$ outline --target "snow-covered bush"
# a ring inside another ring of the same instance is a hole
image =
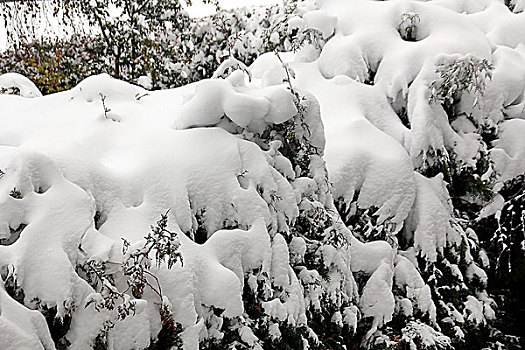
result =
[[[517,13],[523,12],[525,9],[525,2],[522,0],[505,0],[504,2],[505,4],[512,12]]]
[[[458,155],[456,143],[449,142],[438,148],[431,147],[423,152],[423,163],[420,167],[420,172],[430,177],[442,173],[448,184],[449,191],[454,200],[460,197],[462,202],[468,194],[472,199],[487,203],[493,196],[492,187],[496,181],[497,173],[494,169],[494,165],[489,152],[494,135],[494,129],[492,121],[479,116],[487,83],[492,79],[493,65],[486,59],[481,59],[470,54],[464,56],[458,55],[444,55],[437,59],[435,72],[438,77],[429,84],[430,93],[429,103],[441,105],[454,131],[462,135],[470,133],[468,137],[461,141],[465,143],[465,147],[471,150]],[[463,128],[467,123],[472,126],[468,131]],[[475,131],[479,136],[471,134]],[[454,204],[461,207],[461,203]],[[472,201],[466,197],[467,202]]]
[[[453,109],[460,99],[463,92],[468,93],[474,96],[473,106],[476,106],[482,97],[485,90],[487,81],[492,78],[493,65],[486,59],[480,59],[470,54],[462,57],[451,57],[445,56],[436,63],[436,72],[440,77],[431,83],[429,88],[431,92],[430,98],[430,102],[439,103],[443,104],[451,121],[457,117],[457,112]]]
[[[523,289],[515,286],[522,286],[525,280],[524,267],[524,222],[524,203],[525,193],[523,174],[506,182],[492,202],[483,209],[481,216],[477,218],[475,227],[480,237],[481,244],[485,248],[487,256],[485,257],[490,263],[488,273],[493,293],[503,316],[498,322],[499,329],[512,334],[517,334],[523,309],[520,302],[523,296]],[[519,348],[518,341],[513,341],[513,346]]]
[[[17,95],[22,97],[31,98],[43,96],[39,90],[32,81],[24,76],[17,73],[7,73],[0,75],[0,94]]]
[[[151,88],[170,87],[212,77],[177,89],[152,92],[104,75],[90,77],[71,90],[36,99],[0,95],[0,262],[0,327],[7,325],[9,337],[0,347],[62,347],[224,349],[352,349],[460,349],[511,346],[519,341],[505,333],[519,334],[520,292],[502,283],[503,291],[493,285],[510,276],[517,286],[521,279],[524,149],[523,137],[524,51],[502,39],[493,12],[517,33],[523,27],[501,1],[473,2],[415,2],[326,0],[293,2],[263,10],[232,10],[156,32],[140,44],[149,51],[132,64],[121,57],[119,69],[124,80]],[[105,56],[101,69],[115,73],[115,51]],[[143,237],[150,223],[171,208],[148,237]],[[36,328],[24,333],[25,320],[31,319]],[[506,320],[514,320],[518,326],[504,326]]]
[[[426,162],[421,169],[421,173],[429,177],[439,174],[443,174],[448,185],[449,191],[454,200],[461,198],[455,206],[461,206],[461,201],[465,201],[478,200],[487,204],[494,195],[492,188],[495,183],[497,173],[493,173],[493,165],[489,155],[486,150],[481,149],[474,165],[468,165],[457,159],[457,155],[451,150],[450,152],[445,149],[428,152]],[[464,199],[468,194],[471,198]]]
[[[116,314],[104,322],[104,328],[94,341],[100,347],[107,347],[107,333],[116,323],[136,314],[137,300],[142,298],[146,288],[154,292],[158,297],[159,312],[162,324],[162,328],[158,336],[158,341],[163,343],[167,347],[181,345],[181,341],[178,335],[181,331],[180,324],[174,324],[171,301],[163,294],[159,279],[150,271],[153,263],[159,268],[164,262],[169,270],[178,262],[183,263],[183,258],[179,250],[180,244],[176,233],[168,231],[167,226],[168,217],[167,213],[162,215],[155,225],[151,227],[151,232],[146,236],[144,241],[132,246],[127,240],[123,239],[123,248],[124,258],[119,269],[109,271],[107,263],[94,260],[89,260],[78,268],[85,274],[85,278],[97,292],[89,295],[86,299],[85,308],[92,306],[98,311],[107,310]],[[118,290],[117,279],[121,285],[123,277],[127,286],[125,290]]]

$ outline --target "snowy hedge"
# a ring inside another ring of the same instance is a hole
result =
[[[525,30],[517,1],[506,4],[496,0],[473,1],[416,1],[326,0],[298,2],[292,9],[277,10],[280,33],[261,39],[256,28],[242,40],[263,40],[250,49],[235,49],[238,39],[213,57],[192,58],[186,66],[173,69],[188,82],[207,76],[216,68],[214,77],[169,90],[150,91],[104,74],[91,76],[69,90],[42,97],[35,84],[15,73],[0,76],[0,300],[0,347],[8,349],[107,349],[352,349],[452,349],[520,347],[504,317],[520,292],[505,299],[493,284],[507,276],[522,282],[511,267],[523,265],[523,210],[525,63],[525,41],[514,33]],[[195,47],[213,50],[227,39],[211,26]],[[294,49],[298,52],[261,53],[266,50]],[[214,62],[201,71],[197,62]]]

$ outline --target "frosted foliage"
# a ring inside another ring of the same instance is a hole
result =
[[[414,322],[410,322],[403,330],[403,340],[407,341],[410,345],[410,349],[418,349],[416,344],[420,344],[426,348],[445,348],[450,347],[450,338],[446,337],[427,325],[419,323]]]
[[[448,193],[452,180],[446,170],[436,171],[437,158],[441,156],[447,166],[456,166],[460,169],[480,169],[479,161],[485,157],[494,163],[479,177],[493,186],[495,182],[511,179],[523,172],[521,125],[523,117],[523,59],[525,53],[522,34],[525,26],[517,3],[512,3],[515,15],[500,1],[443,0],[439,1],[413,1],[323,0],[304,12],[303,17],[308,26],[328,33],[334,28],[320,53],[307,46],[289,63],[295,73],[294,84],[312,92],[319,102],[326,135],[325,157],[335,200],[344,203],[344,215],[359,220],[360,210],[369,209],[376,225],[395,223],[394,236],[387,241],[360,242],[351,238],[351,270],[359,275],[362,290],[359,304],[364,317],[374,315],[372,330],[378,329],[393,316],[394,309],[418,310],[428,315],[432,322],[439,323],[440,304],[436,292],[430,266],[444,264],[464,288],[472,279],[486,284],[487,274],[476,261],[478,239],[473,231],[465,230],[466,223],[458,218],[453,206],[458,200]],[[439,326],[418,324],[425,346],[447,347],[452,339],[438,332]],[[271,80],[262,72],[277,72],[278,63],[266,54],[252,65],[254,82],[262,85]],[[380,303],[370,296],[372,288],[384,297]],[[395,302],[389,296],[393,282],[397,288]],[[464,299],[452,301],[462,311]],[[457,337],[464,336],[461,326],[455,326]],[[399,289],[403,291],[403,302],[397,300]],[[482,303],[480,294],[468,296]],[[490,211],[497,212],[497,202]],[[474,324],[478,318],[470,316]]]
[[[442,56],[436,62],[436,72],[440,77],[430,85],[431,94],[430,98],[431,102],[439,102],[447,104],[453,104],[456,97],[463,91],[470,93],[475,96],[475,98],[473,106],[477,105],[478,101],[482,96],[485,90],[487,81],[492,79],[492,65],[485,59],[481,60],[474,56],[468,54],[464,56]]]

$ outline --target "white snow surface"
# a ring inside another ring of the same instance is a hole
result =
[[[305,322],[303,296],[288,262],[288,251],[279,234],[271,241],[277,231],[285,232],[298,213],[295,193],[291,185],[271,164],[287,167],[274,151],[265,152],[256,145],[217,127],[181,129],[185,114],[194,103],[194,98],[185,103],[183,95],[192,87],[155,93],[102,75],[90,77],[70,91],[33,99],[16,96],[1,96],[0,168],[5,173],[0,179],[0,224],[2,237],[8,237],[10,232],[26,225],[17,240],[0,248],[0,267],[11,267],[11,274],[24,291],[26,305],[37,299],[41,305],[58,308],[59,315],[72,309],[74,321],[68,334],[72,348],[83,349],[91,343],[108,315],[84,307],[84,299],[94,291],[75,271],[76,265],[91,260],[113,263],[121,262],[120,239],[125,238],[133,243],[141,240],[161,213],[169,212],[170,229],[179,232],[184,267],[176,266],[174,271],[160,270],[156,272],[173,306],[176,321],[189,329],[198,323],[201,308],[208,304],[222,308],[226,317],[240,316],[243,312],[242,294],[245,272],[257,268],[273,272],[276,284],[289,287],[295,301],[286,306],[298,322]],[[259,114],[241,113],[261,104],[274,113],[267,123],[278,117],[281,122],[293,116],[286,90],[277,86],[240,95],[227,80],[203,81],[195,90],[206,91],[212,85],[216,94],[193,97],[202,99],[203,106],[221,105],[232,105],[232,109],[202,109],[196,121],[209,124],[229,113],[239,126],[247,126],[254,120],[261,122]],[[112,342],[115,349],[130,349],[132,344],[141,347],[161,328],[153,296],[138,314],[112,330],[108,336],[125,330],[128,341],[115,337]],[[194,237],[199,223],[205,227],[209,239],[202,245],[192,242],[184,233]],[[48,340],[41,323],[36,317],[37,333],[27,336],[27,343],[36,337]],[[13,328],[18,324],[3,307],[0,314]],[[227,225],[235,225],[248,230],[219,231]],[[18,343],[2,343],[2,348],[15,349]],[[187,337],[187,348],[195,347],[195,338]],[[273,194],[280,199],[269,206]],[[13,190],[21,194],[15,198],[10,194]],[[2,296],[3,303],[12,302]],[[96,211],[100,219],[94,222]]]
[[[349,159],[361,156],[371,163],[381,161],[380,155],[392,160],[389,170],[383,168],[384,184],[373,199],[384,204],[387,198],[395,197],[390,191],[404,195],[405,203],[399,203],[398,217],[406,216],[405,206],[414,200],[414,183],[411,176],[407,176],[406,161],[401,155],[386,157],[395,148],[387,137],[374,137],[364,130],[363,122],[351,125],[358,119],[366,119],[377,128],[395,139],[418,165],[428,149],[439,150],[449,146],[465,164],[472,164],[480,145],[473,134],[456,131],[451,127],[441,106],[429,102],[429,84],[436,79],[435,64],[446,58],[457,57],[467,54],[489,59],[495,67],[492,79],[488,83],[482,103],[471,112],[476,116],[482,113],[492,123],[500,122],[505,116],[523,119],[524,83],[524,43],[518,42],[525,37],[520,34],[525,28],[521,1],[516,7],[517,14],[511,13],[505,5],[496,0],[476,1],[444,0],[423,2],[412,1],[322,0],[317,2],[317,9],[305,13],[305,19],[314,18],[308,25],[325,33],[334,29],[319,57],[307,48],[297,54],[297,60],[310,63],[291,63],[297,77],[297,84],[310,90],[319,99],[327,136],[326,159],[337,197],[348,189],[348,194],[352,194],[365,166],[359,165],[352,169],[342,164],[360,163]],[[508,179],[520,173],[523,162],[519,155],[496,155]],[[404,41],[399,31],[402,26],[402,14],[417,14],[415,41]],[[404,126],[394,112],[400,108],[399,101],[407,100],[406,110],[410,128]],[[503,137],[509,141],[503,142],[500,148],[524,149],[517,137]],[[369,141],[374,147],[357,140],[350,130]],[[362,83],[368,80],[373,81],[372,86]],[[378,198],[388,192],[383,199]],[[391,168],[397,168],[397,174]]]
[[[261,133],[267,126],[288,121],[298,111],[284,81],[285,71],[274,53],[263,54],[249,69],[252,81],[239,69],[225,79],[210,79],[173,90],[153,92],[101,75],[88,78],[72,90],[43,97],[26,78],[11,74],[0,76],[0,87],[20,89],[20,96],[0,95],[0,176],[0,238],[7,238],[20,228],[20,238],[0,247],[1,278],[14,277],[25,292],[25,303],[34,307],[34,298],[47,307],[57,307],[59,317],[73,310],[73,322],[67,336],[74,350],[88,347],[111,315],[83,307],[93,288],[75,272],[76,265],[91,259],[116,265],[122,261],[121,238],[139,243],[160,214],[169,211],[169,229],[178,233],[185,265],[154,270],[172,306],[175,319],[183,326],[184,349],[198,349],[198,341],[208,335],[203,318],[207,306],[220,307],[227,317],[242,316],[244,277],[252,269],[261,269],[289,298],[276,298],[262,304],[264,311],[275,319],[294,325],[306,325],[306,306],[319,304],[313,291],[306,300],[301,282],[318,280],[319,276],[305,269],[296,275],[289,262],[305,259],[305,241],[297,237],[288,245],[284,237],[299,214],[301,195],[310,196],[318,184],[312,179],[296,179],[290,162],[277,152],[282,143],[274,142],[267,151],[231,132],[232,128],[251,135]],[[320,31],[327,42],[320,53],[308,47],[297,53],[280,55],[295,73],[292,86],[308,97],[310,140],[326,162],[331,185],[322,201],[334,207],[332,198],[374,209],[378,222],[395,223],[395,233],[414,243],[409,251],[400,251],[388,241],[360,242],[346,229],[341,229],[351,242],[344,254],[327,248],[322,253],[327,265],[336,266],[342,274],[362,273],[367,278],[356,305],[332,316],[334,322],[356,328],[359,315],[374,319],[368,337],[392,318],[397,306],[410,315],[417,308],[435,322],[436,312],[429,288],[415,267],[417,254],[435,263],[446,246],[458,245],[466,234],[455,223],[443,175],[427,178],[415,171],[429,151],[453,148],[462,162],[474,165],[479,143],[470,120],[461,119],[451,126],[441,105],[429,102],[429,85],[438,78],[434,64],[468,54],[487,59],[495,66],[481,103],[468,109],[474,119],[498,128],[498,139],[490,153],[501,182],[525,173],[525,26],[524,13],[512,13],[498,0],[377,1],[365,0],[321,0],[301,8],[305,17],[292,19],[294,25],[306,25]],[[0,285],[0,349],[54,348],[42,317],[13,300]],[[115,350],[144,346],[161,328],[153,292],[140,303],[137,316],[114,328],[109,335]],[[457,317],[479,325],[494,316],[487,295],[470,296]],[[415,41],[404,40],[398,31],[404,13],[417,14]],[[240,337],[257,348],[258,343],[250,328],[241,328]],[[487,279],[482,270],[469,260],[468,275]],[[205,227],[205,244],[194,243],[200,226]],[[399,303],[394,297],[393,286],[407,293]],[[516,1],[515,12],[522,12],[525,2]],[[272,325],[271,334],[277,339],[280,330]],[[121,331],[129,335],[126,341],[115,336]],[[358,294],[349,281],[348,294]],[[433,330],[424,328],[431,344]],[[405,122],[396,114],[406,109]],[[497,210],[498,201],[486,211]]]
[[[32,81],[25,77],[17,73],[7,73],[0,75],[0,95],[3,90],[18,89],[20,96],[30,98],[43,96],[41,93]]]
[[[26,308],[11,298],[5,290],[3,280],[1,280],[0,291],[0,329],[2,332],[0,343],[4,349],[18,349],[22,350],[39,349],[43,349],[48,350],[55,349],[55,346],[48,331],[45,319],[38,311],[30,310]]]

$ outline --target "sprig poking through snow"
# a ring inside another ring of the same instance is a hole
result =
[[[85,307],[92,305],[99,312],[105,309],[111,311],[116,309],[117,313],[115,321],[123,320],[136,312],[136,302],[133,298],[141,298],[147,287],[159,296],[161,306],[159,310],[164,326],[171,328],[175,327],[171,313],[171,307],[168,299],[163,294],[159,280],[150,270],[152,263],[151,253],[154,253],[156,266],[160,267],[162,263],[166,263],[169,270],[178,262],[182,262],[182,256],[179,250],[180,244],[176,233],[168,230],[168,211],[160,217],[156,224],[151,226],[151,231],[145,238],[145,242],[141,247],[133,246],[127,241],[123,239],[123,251],[125,255],[119,271],[125,276],[128,288],[121,292],[116,286],[115,279],[116,273],[108,273],[105,262],[90,260],[80,268],[86,273],[87,280],[97,292],[88,296]],[[114,320],[110,324],[110,328],[114,326]]]
[[[402,38],[407,41],[416,41],[417,33],[417,28],[416,24],[421,22],[419,14],[415,13],[403,13],[401,16],[401,22],[399,25],[398,30]]]
[[[167,230],[168,216],[168,211],[166,214],[162,214],[156,225],[151,227],[151,231],[145,238],[146,242],[142,248],[131,251],[129,242],[124,239],[124,251],[126,255],[124,262],[122,264],[122,271],[125,276],[130,276],[127,282],[134,296],[141,297],[147,285],[163,300],[162,290],[157,277],[150,272],[151,262],[150,253],[155,251],[155,262],[158,269],[164,261],[170,270],[179,260],[182,264],[183,260],[179,250],[180,244],[176,233]],[[156,286],[151,285],[148,280],[148,276],[154,279]]]
[[[431,93],[430,100],[431,103],[441,103],[451,107],[460,97],[460,93],[464,91],[475,95],[474,106],[477,105],[485,90],[487,79],[492,79],[492,75],[493,65],[486,59],[481,59],[473,55],[469,54],[464,56],[445,56],[436,63],[436,71],[439,75],[438,79],[433,81],[430,86]]]

